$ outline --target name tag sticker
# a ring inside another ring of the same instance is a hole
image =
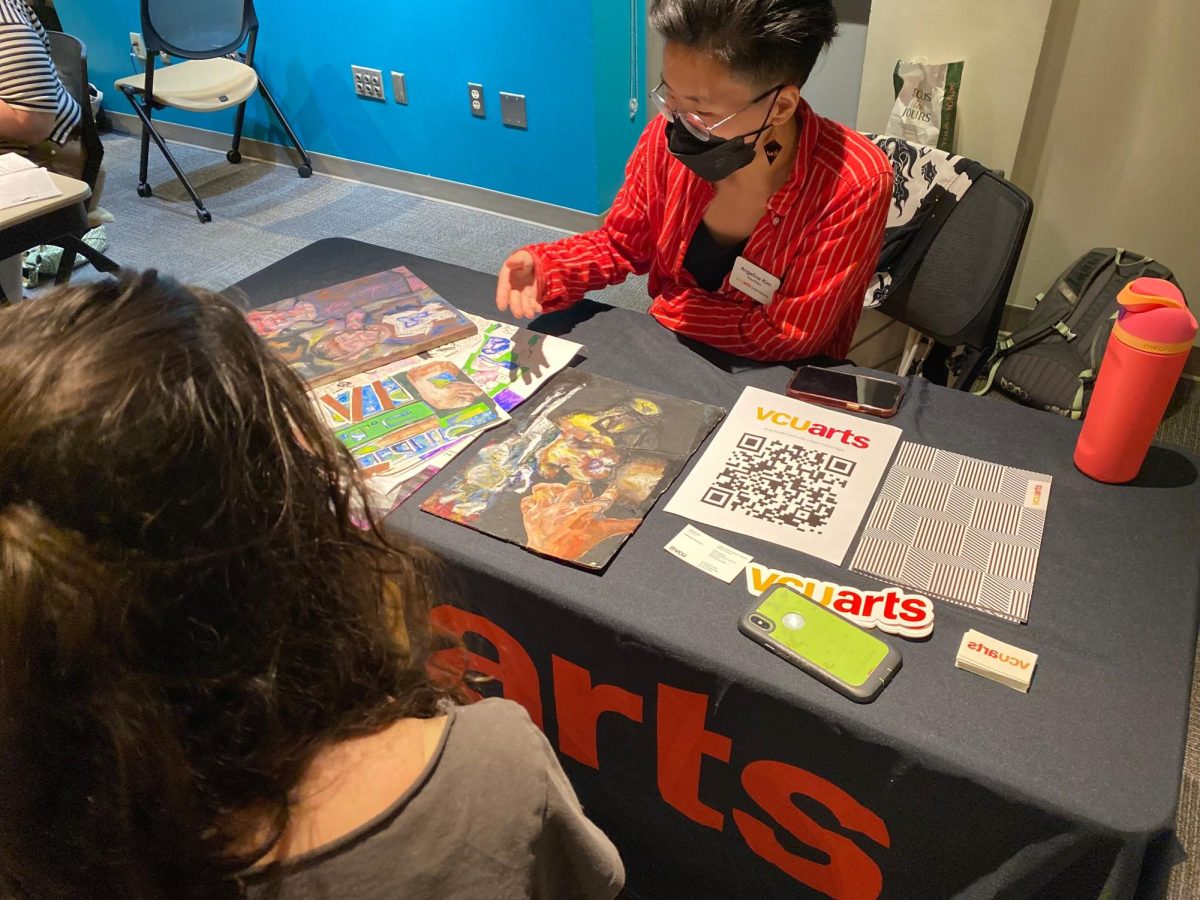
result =
[[[736,260],[729,279],[730,285],[763,305],[770,304],[781,283],[780,279],[741,256]]]

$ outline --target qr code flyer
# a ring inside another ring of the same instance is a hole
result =
[[[803,402],[756,388],[746,388],[701,458],[667,505],[666,511],[704,524],[763,539],[841,565],[902,434],[899,428]]]

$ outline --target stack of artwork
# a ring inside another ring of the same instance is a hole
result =
[[[508,436],[481,449],[469,465],[421,508],[550,557],[593,569],[604,568],[725,412],[719,409],[564,368],[584,349],[577,343],[459,312],[406,267],[396,268],[281,301],[248,313],[247,319],[270,346],[308,382],[316,409],[362,470],[373,510],[384,514],[403,502],[485,431],[508,421],[510,411],[538,393],[538,403]]]
[[[508,420],[507,412],[529,397],[583,349],[576,343],[463,313],[450,304],[407,268],[403,266],[277,302],[247,313],[247,319],[264,340],[307,381],[320,414],[362,468],[373,509],[387,513],[413,493],[483,431]]]
[[[510,411],[533,395],[548,379],[567,366],[584,349],[579,344],[556,337],[525,330],[516,326],[465,314],[479,329],[477,335],[421,354],[422,358],[446,360],[458,365],[465,375],[484,390],[502,410]],[[449,448],[427,461],[421,469],[385,494],[376,496],[376,509],[387,512],[406,500],[450,462],[466,445],[460,444]]]

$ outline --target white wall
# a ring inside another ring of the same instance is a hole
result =
[[[862,82],[871,0],[833,0],[839,19],[838,35],[818,60],[803,90],[803,95],[817,113],[855,128]]]
[[[872,0],[857,118],[858,130],[883,132],[894,101],[892,74],[897,59],[927,58],[930,62],[965,61],[958,110],[956,151],[1007,173],[1012,173],[1051,0]],[[1138,5],[1126,4],[1129,10],[1124,19],[1136,18]]]
[[[1196,0],[1055,0],[1025,131],[1013,178],[1034,197],[1035,215],[1009,303],[1026,306],[1072,260],[1092,246],[1122,246],[1157,257],[1174,271],[1193,309],[1200,309],[1200,50],[1200,2]]]

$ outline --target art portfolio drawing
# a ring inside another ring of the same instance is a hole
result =
[[[574,357],[584,349],[581,345],[559,337],[542,334],[466,313],[467,317],[478,327],[478,333],[469,338],[451,343],[420,354],[421,359],[443,359],[454,363],[505,411],[510,411],[534,394],[543,384],[569,364]],[[378,514],[385,515],[413,495],[466,447],[464,441],[448,447],[388,494],[373,494],[373,506]]]
[[[725,411],[719,408],[656,393],[573,369],[557,375],[528,407],[513,435],[482,448],[462,471],[422,504],[422,509],[553,558],[591,569],[603,569],[637,527]]]
[[[313,387],[417,354],[449,342],[460,340],[477,332],[475,324],[403,266],[273,303],[247,313],[247,320],[269,345]]]
[[[335,382],[311,392],[319,411],[362,469],[373,492],[386,493],[448,447],[507,420],[507,414],[454,364],[447,360],[410,360],[384,366],[354,377]]]

